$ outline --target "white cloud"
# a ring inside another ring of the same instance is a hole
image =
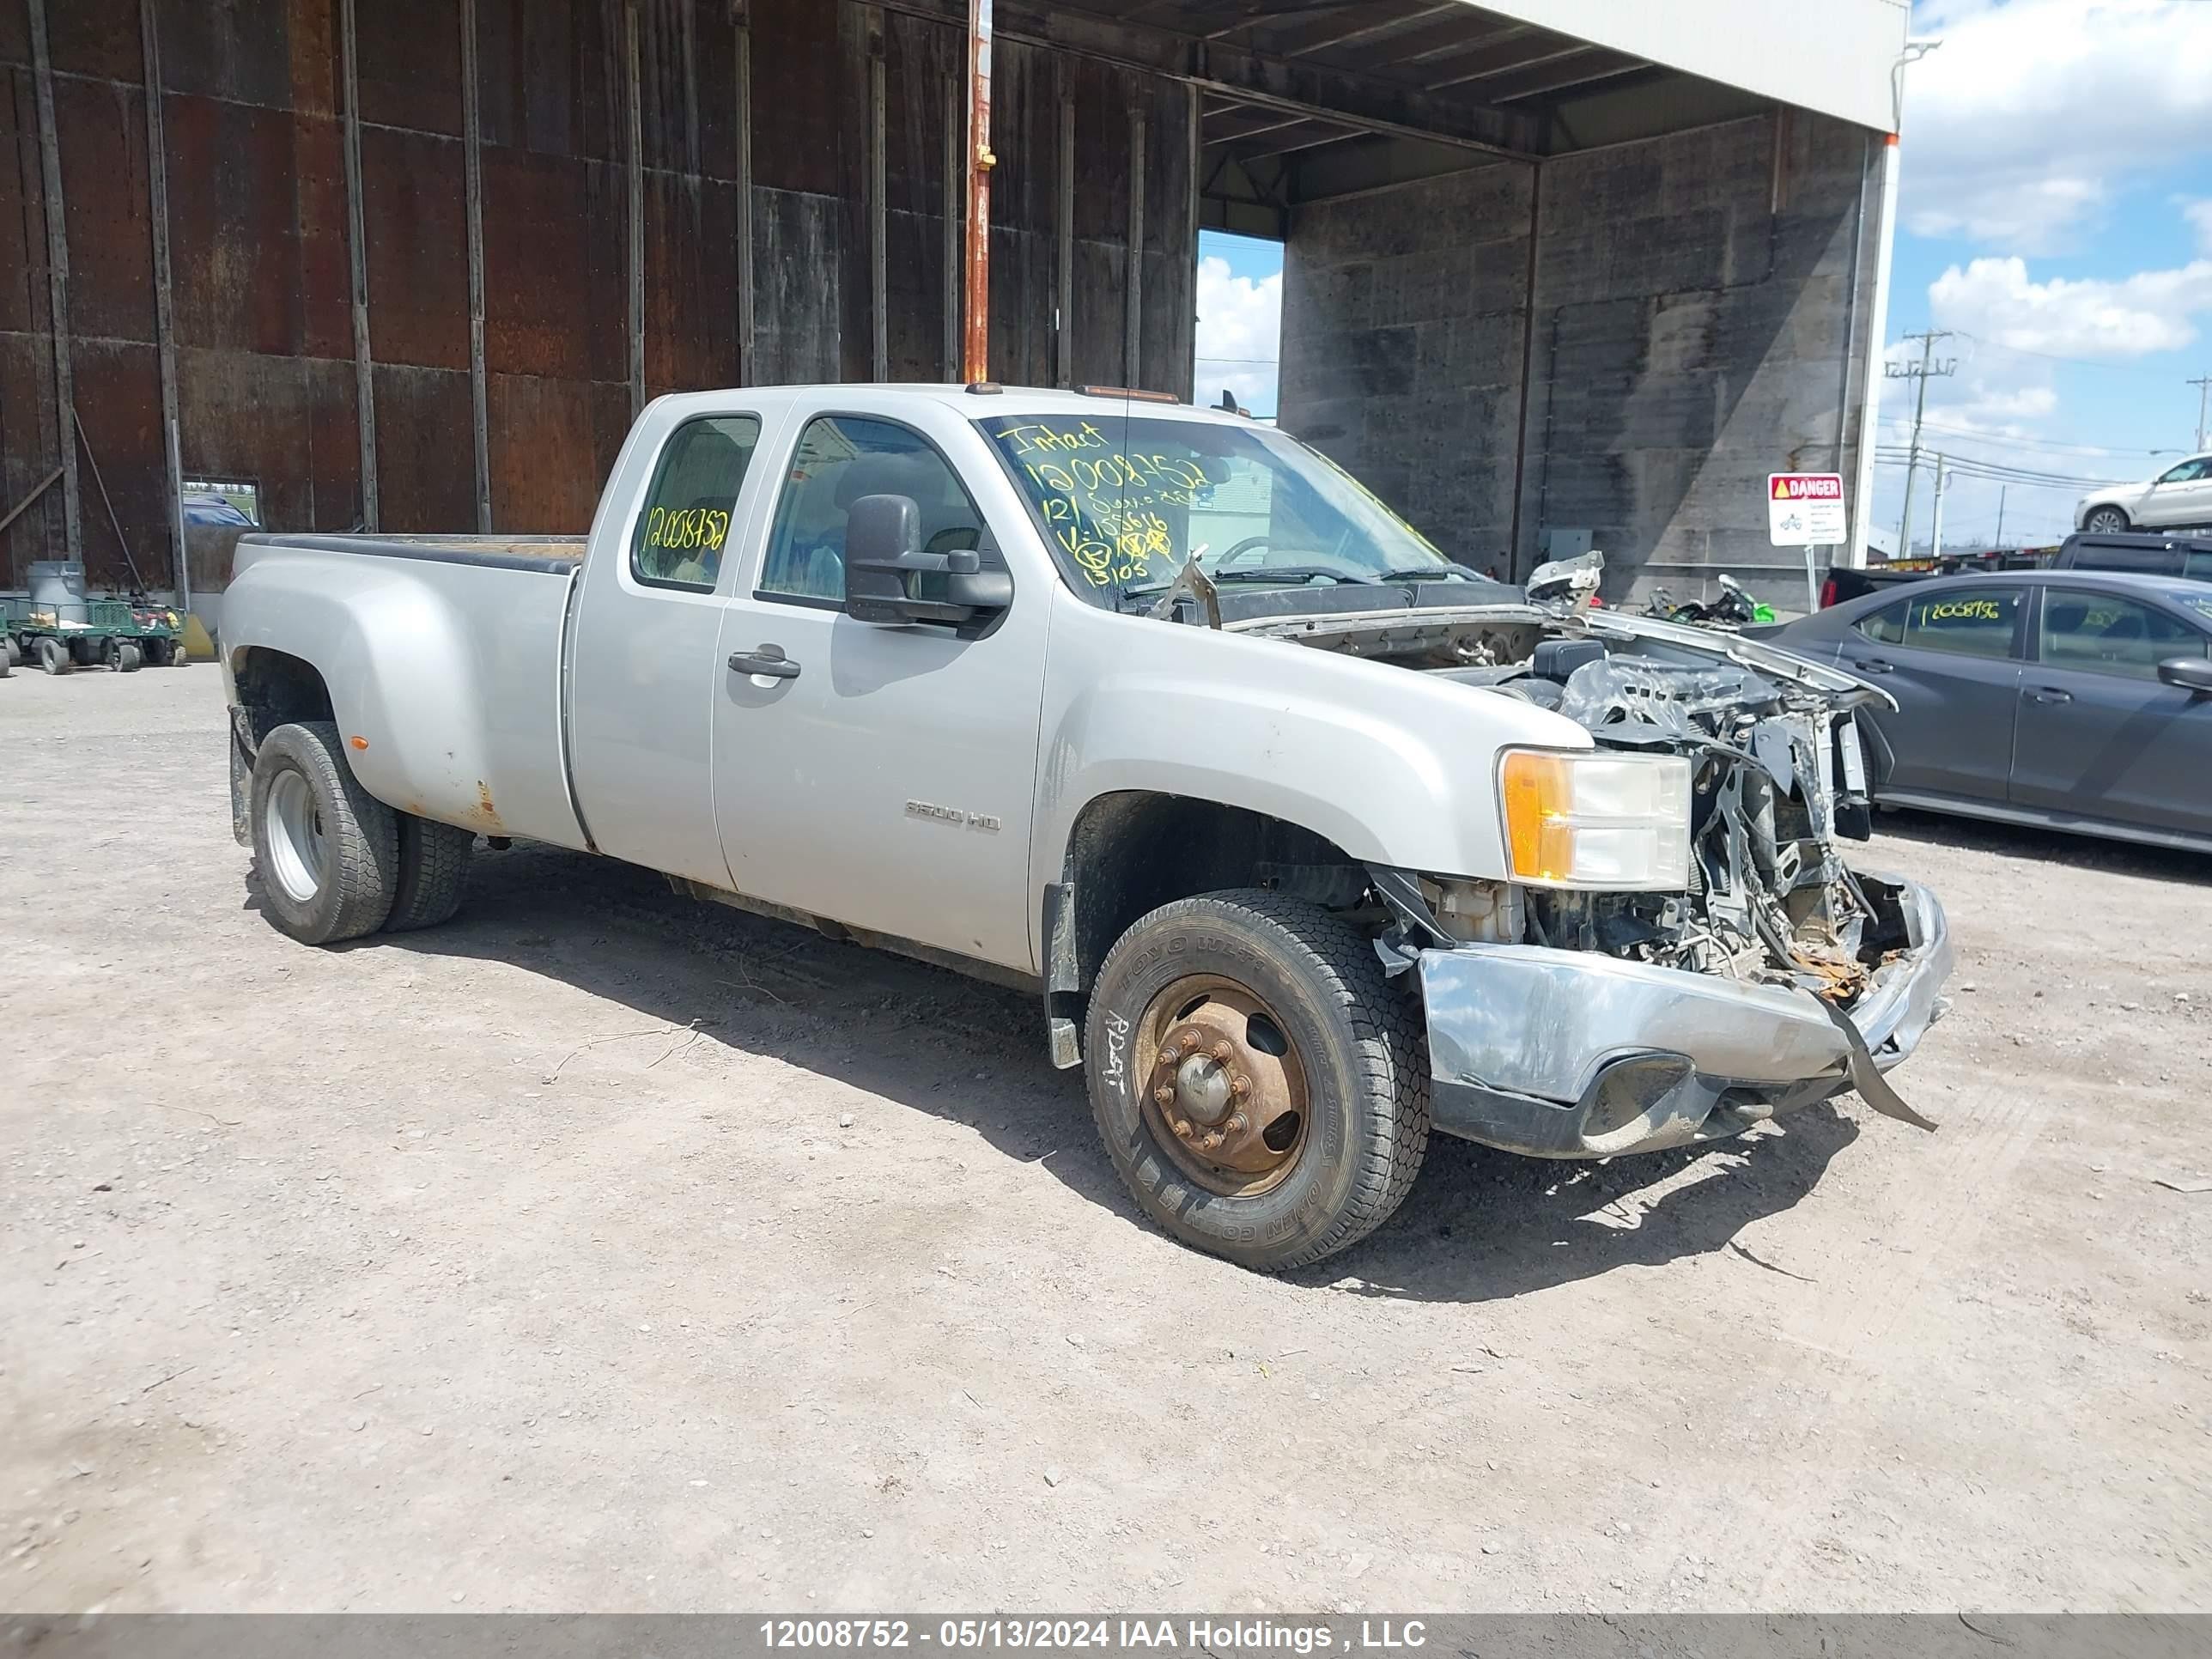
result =
[[[2199,252],[2212,255],[2212,200],[2184,197],[2176,198],[2177,204],[2196,232]]]
[[[1978,258],[1965,266],[1952,265],[1929,286],[1930,309],[1938,326],[1955,329],[2014,350],[2065,356],[2104,359],[2132,357],[2179,349],[2198,337],[2192,316],[2212,309],[2212,259],[2200,258],[2176,269],[2146,271],[2117,281],[2099,279],[2033,281],[2024,258]]]
[[[1942,34],[1944,45],[1907,70],[1902,165],[1908,196],[1903,220],[1918,235],[1962,235],[2018,253],[2043,253],[2071,246],[2136,177],[2212,144],[2212,6],[2190,0],[1966,0],[1919,9],[1916,26]]]
[[[1234,391],[1240,403],[1259,415],[1271,416],[1276,409],[1282,283],[1279,270],[1257,281],[1233,274],[1229,263],[1216,254],[1201,258],[1198,271],[1194,391],[1198,403],[1218,403],[1224,389]]]

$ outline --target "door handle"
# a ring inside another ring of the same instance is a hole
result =
[[[2054,704],[2069,702],[2073,700],[2070,693],[2060,689],[2049,687],[2040,687],[2031,690],[2028,693],[2029,699],[2041,703]]]
[[[753,653],[734,653],[728,659],[728,666],[732,672],[781,679],[794,679],[800,674],[800,665],[787,658],[781,647],[772,644],[762,644]]]
[[[1866,672],[1876,673],[1886,673],[1893,672],[1894,665],[1887,660],[1880,659],[1850,659],[1852,667]]]

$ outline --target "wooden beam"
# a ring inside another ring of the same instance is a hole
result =
[[[48,259],[49,321],[57,433],[63,482],[64,546],[67,559],[80,560],[83,557],[68,301],[69,265],[65,211],[54,110],[45,0],[28,0],[37,131]]]
[[[341,62],[344,103],[343,135],[347,194],[351,302],[363,529],[372,532],[380,529],[374,386],[360,141],[361,122],[355,0],[340,0]]]
[[[180,609],[189,610],[191,603],[187,541],[182,517],[179,390],[166,176],[166,141],[155,0],[139,0],[146,113],[150,227],[157,351],[167,501],[167,522],[173,543],[173,580]]]
[[[492,526],[486,349],[485,258],[483,236],[480,97],[477,76],[476,0],[460,0],[460,36],[470,320],[471,377],[477,527],[479,534],[490,534]]]

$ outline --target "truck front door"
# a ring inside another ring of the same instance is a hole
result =
[[[1017,591],[1012,607],[980,636],[963,639],[944,624],[885,626],[854,621],[842,611],[845,518],[854,500],[878,493],[911,496],[919,506],[925,546],[934,552],[975,546],[994,561],[998,541],[951,462],[924,433],[884,414],[824,412],[798,423],[760,560],[746,570],[723,616],[714,735],[715,809],[732,879],[742,894],[994,963],[1033,971],[1027,872],[1048,593]]]

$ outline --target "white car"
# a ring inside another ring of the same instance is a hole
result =
[[[2111,487],[2081,497],[2075,509],[2075,526],[2078,531],[2106,534],[2137,529],[2161,529],[2212,524],[2212,453],[2191,457],[2146,481]]]

